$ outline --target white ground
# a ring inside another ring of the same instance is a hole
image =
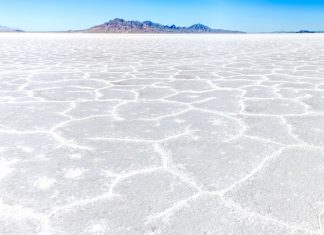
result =
[[[324,234],[324,35],[144,35],[0,34],[0,235],[11,235],[75,235],[94,234],[117,235],[213,235]]]

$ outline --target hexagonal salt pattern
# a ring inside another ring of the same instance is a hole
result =
[[[75,34],[0,34],[0,234],[7,235],[126,235],[226,235],[230,234],[241,235],[295,235],[324,234],[324,35],[97,35]]]

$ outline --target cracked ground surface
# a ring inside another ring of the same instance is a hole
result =
[[[324,35],[95,35],[73,34],[0,34],[0,235],[91,235],[95,234],[116,235],[217,235],[221,234],[250,235],[293,235],[324,234]]]

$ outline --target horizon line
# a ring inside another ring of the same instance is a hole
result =
[[[146,22],[150,22],[161,25],[171,27],[171,26],[175,26],[180,28],[184,28],[189,27],[196,25],[203,25],[208,27],[212,29],[221,30],[241,31],[242,32],[246,34],[261,34],[272,33],[270,34],[279,33],[277,34],[284,33],[300,33],[303,31],[311,33],[324,33],[324,29],[322,30],[303,29],[295,30],[283,30],[261,31],[246,31],[238,29],[218,28],[212,28],[206,24],[204,23],[199,22],[191,24],[187,26],[182,25],[173,23],[174,24],[164,24],[156,22],[153,21],[148,19],[146,20],[140,21],[142,20],[128,19],[116,17],[112,19],[111,19],[100,24],[93,25],[88,28],[76,29],[72,29],[72,28],[65,30],[25,30],[21,28],[14,26],[9,26],[0,24],[0,27],[9,28],[9,29],[18,30],[13,32],[38,33],[57,33],[61,32],[62,33],[64,32],[71,33],[71,31],[80,31],[89,29],[92,27],[99,26],[106,23],[116,20],[122,20],[128,22],[138,22],[142,23]],[[109,34],[119,34],[117,33],[106,33]],[[157,34],[164,34],[162,33],[154,33]],[[166,34],[173,34],[171,33],[163,33]],[[188,34],[195,34],[193,33],[187,33]],[[203,33],[196,33],[199,34],[205,34]],[[121,34],[126,34],[124,33],[118,33]],[[2,31],[2,32],[6,32],[7,31]],[[182,34],[186,34],[186,33],[182,33]]]

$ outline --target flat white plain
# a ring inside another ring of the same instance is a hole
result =
[[[317,34],[303,35],[148,35],[60,34],[15,34],[5,33],[0,36],[0,234],[48,235],[113,234],[191,235],[210,234],[297,234],[324,234],[324,35]]]

